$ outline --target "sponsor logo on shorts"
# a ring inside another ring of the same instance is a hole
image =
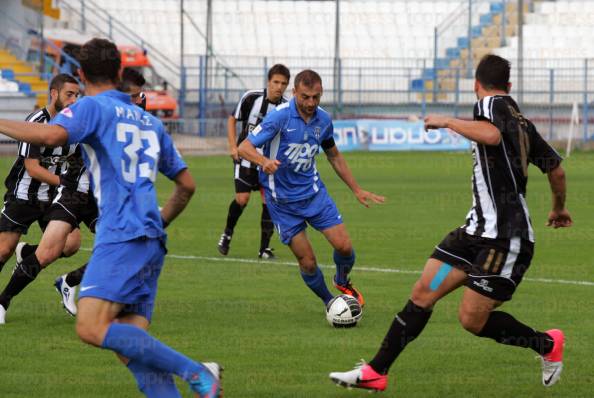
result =
[[[479,281],[473,281],[473,284],[478,287],[489,293],[493,292],[493,288],[489,286],[489,281],[486,279],[482,279]]]

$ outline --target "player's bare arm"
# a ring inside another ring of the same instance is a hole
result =
[[[25,142],[41,146],[47,146],[54,147],[66,144],[68,135],[65,129],[61,126],[19,121],[15,121],[0,119],[0,132],[3,134],[16,140]]]
[[[27,171],[30,176],[35,179],[53,186],[56,186],[60,184],[60,177],[50,172],[45,168],[41,166],[39,159],[30,158],[24,160],[24,164]]]
[[[547,226],[551,226],[554,228],[570,227],[573,222],[570,214],[565,207],[566,191],[566,181],[565,172],[561,165],[560,165],[547,173],[552,194],[552,209],[548,215]]]
[[[440,115],[428,115],[425,119],[425,130],[444,128],[448,128],[467,138],[480,144],[496,146],[501,142],[501,133],[497,127],[488,121],[468,121]]]
[[[258,164],[266,174],[274,174],[277,170],[281,163],[280,161],[276,160],[272,160],[264,156],[258,152],[254,146],[250,141],[246,139],[240,145],[238,149],[240,157],[254,163]]]
[[[227,136],[230,154],[234,161],[238,161],[239,157],[237,143],[236,123],[237,121],[234,116],[229,116],[227,124]]]
[[[195,191],[196,187],[194,180],[187,168],[178,173],[174,180],[175,184],[175,188],[172,194],[161,210],[161,214],[163,221],[169,224],[183,211],[189,202]]]
[[[378,204],[384,203],[385,199],[384,197],[364,190],[358,185],[346,161],[336,146],[334,146],[325,150],[325,152],[328,160],[337,174],[354,193],[358,201],[366,207],[369,207],[369,201]]]

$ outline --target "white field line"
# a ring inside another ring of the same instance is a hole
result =
[[[297,267],[297,263],[293,262],[260,260],[226,257],[214,257],[202,256],[182,255],[168,254],[167,257],[184,260],[190,260],[207,261],[222,262],[239,263],[260,264],[283,265]],[[401,274],[420,275],[422,271],[407,270],[392,268],[385,268],[355,265],[354,270],[358,272],[392,273]],[[524,281],[547,284],[563,284],[587,286],[594,286],[594,282],[590,281],[569,280],[541,278],[523,278]],[[336,265],[318,264],[322,269],[334,269]]]
[[[217,257],[201,256],[185,255],[167,254],[167,257],[182,260],[191,260],[234,263],[257,264],[279,265],[297,267],[297,263],[294,262],[262,260],[227,257]],[[398,268],[383,268],[379,267],[355,265],[354,271],[363,272],[397,274],[420,275],[421,271],[397,269]],[[594,286],[594,282],[590,281],[556,279],[542,278],[523,278],[523,281],[546,284],[576,285],[581,286]],[[334,269],[336,265],[321,264],[317,265],[324,269]],[[88,251],[93,251],[89,248],[81,248],[81,250]]]

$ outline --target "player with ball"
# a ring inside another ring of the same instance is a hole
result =
[[[323,90],[321,77],[313,70],[304,70],[295,77],[293,92],[294,96],[290,102],[281,105],[267,115],[261,124],[252,131],[239,147],[240,156],[260,166],[259,179],[264,188],[270,215],[283,243],[288,245],[298,260],[302,277],[307,286],[327,305],[333,298],[325,282],[305,230],[308,223],[322,233],[334,249],[334,259],[336,266],[334,285],[341,293],[355,297],[361,305],[365,303],[360,291],[353,286],[348,276],[355,262],[355,255],[350,238],[335,203],[327,192],[316,168],[315,156],[323,149],[330,163],[337,174],[353,192],[359,202],[368,208],[368,202],[384,203],[383,197],[364,190],[357,184],[345,160],[336,147],[333,136],[333,127],[330,115],[319,106]],[[255,150],[262,147],[264,155]]]

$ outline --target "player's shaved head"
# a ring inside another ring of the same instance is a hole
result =
[[[116,45],[111,41],[104,39],[94,38],[83,45],[79,54],[79,61],[85,78],[89,83],[96,84],[108,83],[117,84],[119,80],[119,75],[121,64],[121,55]]]
[[[487,90],[500,90],[508,93],[510,87],[509,82],[511,65],[509,61],[496,55],[489,54],[483,57],[477,67],[475,77],[478,82]]]
[[[295,76],[294,85],[295,88],[298,88],[299,84],[309,88],[313,88],[316,84],[322,85],[322,80],[319,74],[313,70],[307,69],[300,72]]]

